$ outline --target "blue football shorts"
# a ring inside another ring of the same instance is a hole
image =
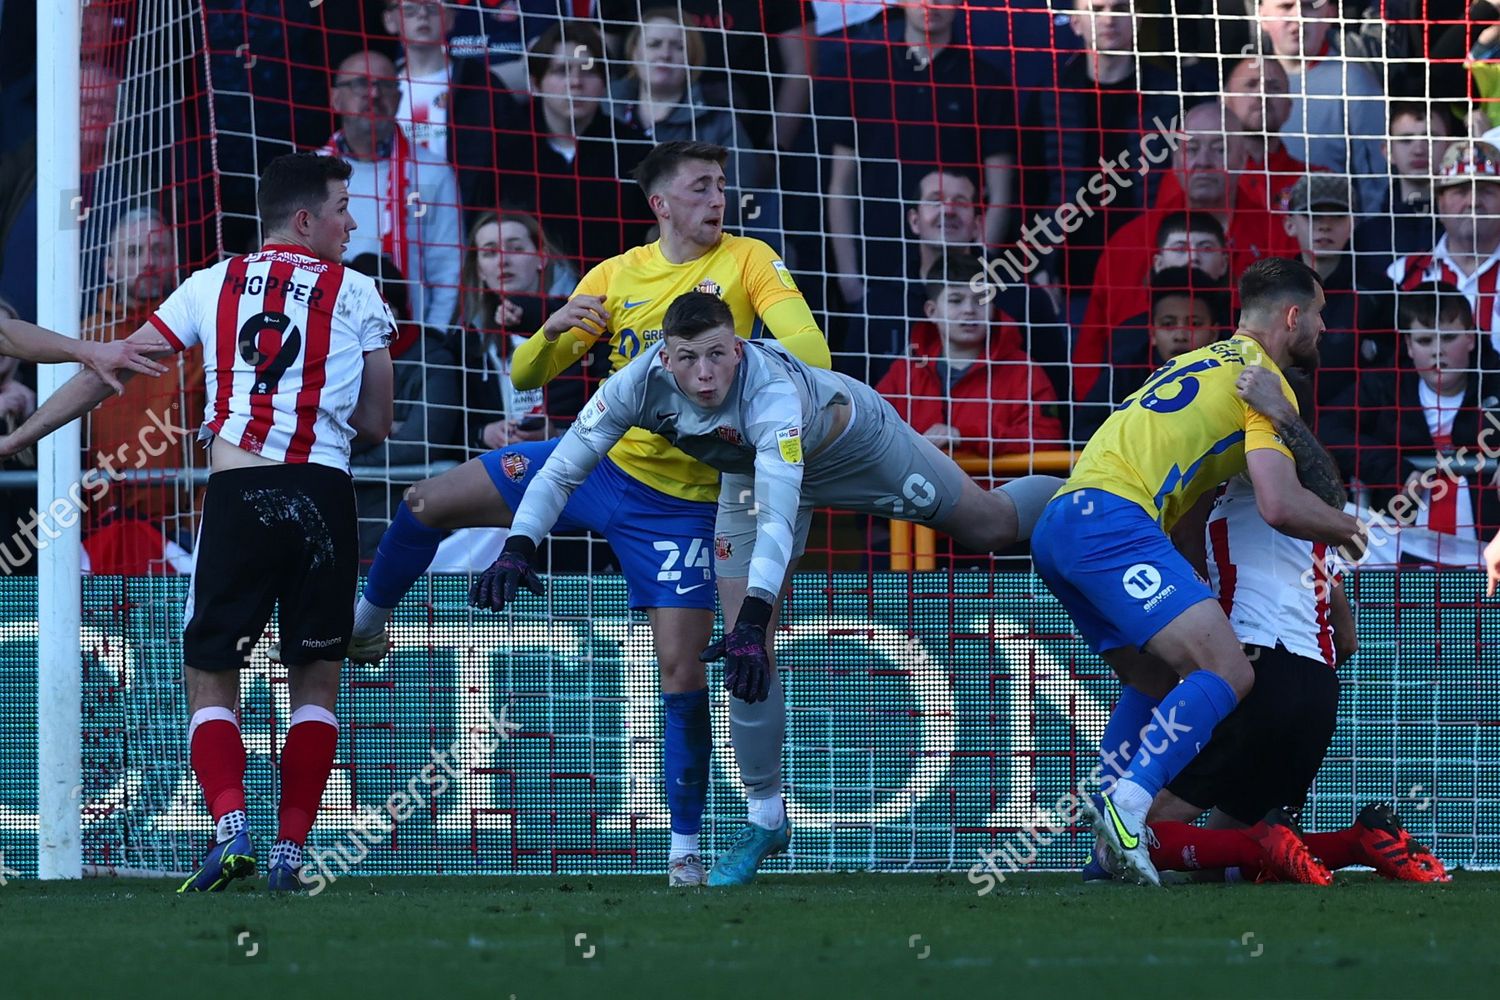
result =
[[[1058,496],[1047,505],[1033,532],[1031,543],[1035,569],[1072,618],[1081,636],[1096,653],[1124,647],[1143,649],[1155,634],[1193,605],[1214,596],[1159,525],[1139,505],[1100,489],[1083,489]]]
[[[675,607],[716,609],[716,591],[713,564],[716,503],[691,501],[669,496],[632,478],[606,456],[570,497],[554,529],[560,531],[588,530],[606,538],[620,563],[632,609]],[[487,453],[480,458],[508,507],[515,512],[530,482],[548,459],[560,438],[521,443]]]

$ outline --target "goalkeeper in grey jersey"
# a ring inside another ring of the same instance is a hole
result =
[[[645,351],[603,383],[536,476],[515,514],[504,553],[472,586],[471,604],[500,611],[522,585],[539,595],[543,587],[528,565],[537,545],[558,519],[570,494],[631,427],[643,427],[722,474],[716,526],[716,571],[726,634],[703,653],[703,660],[725,658],[735,752],[751,799],[780,795],[784,707],[766,635],[774,629],[776,604],[805,545],[814,507],[829,507],[928,524],[973,550],[997,551],[1029,538],[1032,526],[1063,480],[1033,475],[987,492],[966,475],[951,458],[910,427],[876,391],[842,374],[810,367],[774,344],[737,337],[729,308],[717,296],[692,291],[677,298],[664,315],[662,347]],[[751,823],[749,835],[765,834],[766,850],[749,852],[755,861],[785,848],[788,831],[783,818],[780,830],[763,830]]]

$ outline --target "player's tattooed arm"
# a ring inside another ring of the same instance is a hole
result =
[[[1237,388],[1240,395],[1250,406],[1270,419],[1295,461],[1299,482],[1331,507],[1342,510],[1348,499],[1337,463],[1318,441],[1281,390],[1281,381],[1269,370],[1259,366],[1248,366],[1237,379]]]

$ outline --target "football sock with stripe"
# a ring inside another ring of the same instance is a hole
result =
[[[1186,766],[1209,741],[1216,726],[1236,707],[1238,699],[1229,683],[1212,672],[1200,669],[1187,676],[1152,713],[1152,718],[1141,733],[1140,744],[1129,766],[1131,777],[1121,781],[1117,787],[1123,790],[1133,785],[1145,793],[1148,809],[1150,800]]]
[[[281,797],[279,807],[277,840],[304,844],[311,829],[333,764],[339,728],[336,716],[321,706],[303,705],[293,711],[281,759]]]
[[[189,744],[191,765],[204,795],[205,803],[216,825],[216,839],[221,842],[231,839],[244,829],[245,803],[244,778],[246,755],[237,719],[232,709],[221,707],[204,707],[193,714],[189,728]]]
[[[440,543],[451,532],[428,527],[417,520],[404,500],[399,506],[378,547],[376,557],[369,571],[365,589],[356,612],[354,634],[369,635],[383,627],[390,613],[432,563]]]
[[[674,858],[698,852],[698,840],[707,796],[711,735],[708,691],[706,687],[697,691],[662,694],[665,716],[663,747],[663,776],[671,822],[672,846],[670,856]]]

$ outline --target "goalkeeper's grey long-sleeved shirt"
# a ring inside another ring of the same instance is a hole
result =
[[[660,435],[688,455],[721,472],[753,475],[756,512],[756,542],[749,570],[748,590],[774,595],[779,591],[792,556],[795,524],[801,502],[805,460],[825,443],[832,421],[831,404],[851,402],[853,387],[844,375],[803,364],[777,344],[745,340],[743,358],[723,403],[713,410],[701,406],[680,390],[657,350],[648,350],[607,379],[586,405],[529,486],[515,514],[511,532],[539,543],[559,518],[568,498],[631,426]]]

